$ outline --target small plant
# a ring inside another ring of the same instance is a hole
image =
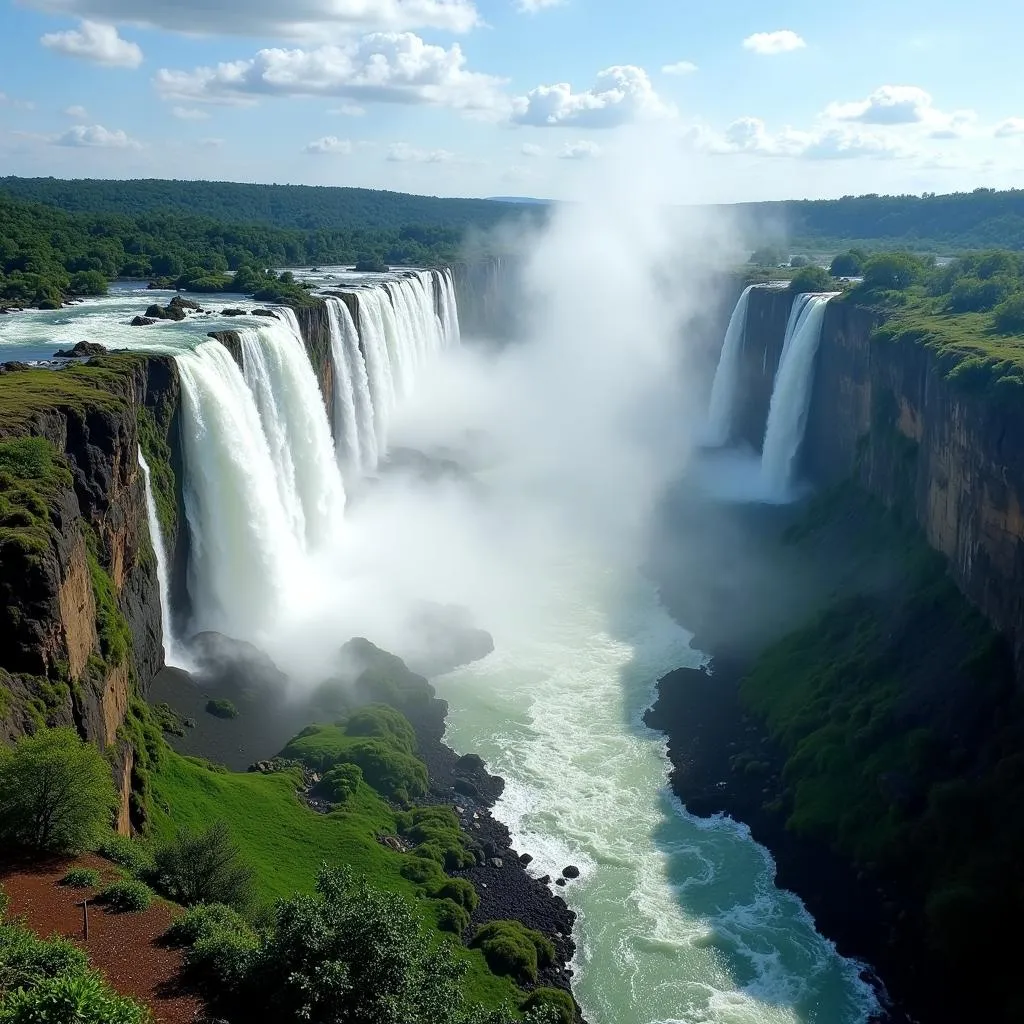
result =
[[[101,876],[97,870],[85,868],[70,869],[60,881],[61,885],[74,888],[94,888],[99,885]]]
[[[217,929],[244,932],[249,930],[247,922],[239,913],[230,907],[220,903],[197,904],[172,923],[164,934],[164,939],[170,944],[176,946],[193,946],[202,936],[210,934]]]
[[[524,983],[536,981],[539,967],[551,963],[554,958],[554,947],[546,937],[516,921],[494,921],[479,929],[473,939],[472,946],[480,949],[494,974],[506,975]]]
[[[244,860],[225,822],[216,822],[203,832],[197,834],[183,829],[169,842],[156,850],[154,873],[156,887],[168,897],[186,905],[205,903],[223,903],[242,909],[252,900],[254,871]]]
[[[555,1024],[572,1024],[576,1019],[576,1008],[575,1003],[570,993],[564,990],[551,988],[538,988],[527,997],[521,1005],[521,1009],[525,1012],[541,1009],[545,1009],[554,1014]]]
[[[209,714],[222,719],[233,719],[238,717],[239,713],[237,708],[230,700],[224,699],[210,699],[207,703],[205,709]]]
[[[333,768],[324,775],[320,785],[320,789],[328,799],[335,803],[344,804],[357,792],[359,784],[363,779],[363,771],[355,764],[340,764]]]
[[[29,987],[10,992],[0,1006],[0,1024],[64,1024],[69,1021],[78,1024],[150,1024],[152,1018],[147,1009],[135,1001],[115,993],[96,971],[88,970],[45,979]]]
[[[109,885],[98,894],[97,901],[105,905],[112,911],[116,913],[136,913],[144,911],[151,905],[153,895],[149,887],[137,880],[125,880]]]
[[[101,856],[124,868],[134,876],[144,876],[152,870],[153,862],[151,853],[148,847],[137,839],[116,834],[110,834],[96,850]]]
[[[472,882],[463,878],[445,878],[441,884],[432,886],[429,892],[430,896],[437,899],[449,900],[463,907],[471,913],[479,906],[479,896]]]
[[[449,899],[443,899],[438,902],[438,914],[437,921],[439,929],[461,936],[470,925],[470,914],[465,908]]]

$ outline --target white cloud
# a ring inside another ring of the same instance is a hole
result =
[[[307,144],[304,148],[305,153],[320,155],[346,155],[351,154],[353,147],[351,141],[347,139],[340,139],[334,136],[325,136]]]
[[[449,162],[455,159],[455,154],[443,149],[431,150],[424,150],[416,148],[405,142],[396,142],[389,147],[386,159],[392,162],[441,163]]]
[[[310,50],[273,48],[260,50],[253,58],[185,71],[160,69],[153,82],[163,98],[192,102],[247,104],[268,96],[336,96],[366,102],[440,106],[497,117],[508,111],[508,101],[500,92],[501,79],[467,70],[461,48],[456,43],[449,48],[428,44],[412,33],[376,33],[344,46],[329,45]]]
[[[366,112],[365,108],[353,103],[343,103],[338,106],[329,110],[328,113],[334,115],[357,117],[365,116]]]
[[[744,39],[742,44],[743,48],[761,55],[775,55],[793,51],[804,48],[806,44],[802,37],[792,30],[782,30],[778,31],[755,33]]]
[[[806,146],[800,155],[806,159],[824,160],[868,157],[880,159],[899,159],[915,156],[915,150],[904,141],[877,133],[866,133],[854,130],[838,128],[829,128],[813,137],[812,141]]]
[[[665,65],[661,68],[662,73],[669,75],[680,76],[688,75],[698,71],[698,65],[689,61],[684,60]]]
[[[999,138],[1003,138],[1024,135],[1024,117],[1010,117],[1001,122],[994,130],[994,135]]]
[[[107,67],[137,68],[143,62],[143,52],[137,44],[120,38],[116,26],[83,20],[79,29],[46,34],[39,39],[43,46],[63,54],[89,60]]]
[[[79,121],[85,121],[88,117],[88,111],[83,106],[75,105],[67,108],[63,111],[64,115]]]
[[[481,20],[472,0],[294,0],[284,5],[278,0],[246,0],[245,4],[191,0],[25,0],[28,4],[41,10],[124,24],[149,26],[192,35],[199,34],[231,35],[322,42],[371,31],[401,31],[424,28],[463,33],[475,28]]]
[[[826,116],[839,121],[856,121],[867,124],[886,125],[900,125],[927,122],[938,112],[934,109],[932,95],[919,87],[885,85],[876,90],[864,100],[842,103],[832,103],[826,109]]]
[[[600,156],[602,152],[601,148],[596,144],[590,141],[582,140],[573,143],[569,143],[565,145],[559,154],[559,159],[578,160],[584,160],[596,158]]]
[[[533,158],[538,158],[544,155],[545,151],[541,146],[531,143],[524,143],[521,148],[521,153],[526,156]]]
[[[116,149],[139,148],[139,143],[132,139],[122,130],[110,130],[100,125],[96,124],[91,126],[79,125],[75,126],[54,139],[55,144],[65,146],[91,148],[111,148]]]
[[[608,129],[632,122],[672,116],[675,109],[662,101],[655,91],[645,70],[634,65],[611,67],[599,73],[593,88],[582,92],[574,92],[568,83],[537,87],[525,96],[517,97],[513,102],[512,120],[516,123],[541,127],[578,127],[596,129]]]
[[[566,0],[516,0],[516,9],[522,13],[534,13],[540,10],[561,5]]]
[[[209,118],[209,113],[200,109],[176,106],[171,109],[171,115],[180,120],[204,120]]]

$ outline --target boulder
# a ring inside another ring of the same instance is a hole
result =
[[[565,887],[567,885],[567,881],[563,876],[557,879],[555,884],[561,887]]]
[[[533,861],[533,857],[526,853],[524,853],[519,856],[519,861],[523,866],[527,866]]]
[[[130,325],[138,327],[141,326],[148,326],[157,322],[154,318],[138,315],[133,318]]]
[[[73,346],[70,350],[63,350],[55,352],[55,358],[82,358],[105,354],[108,352],[107,348],[101,344],[87,341],[81,341]]]
[[[581,873],[579,868],[573,865],[569,865],[563,869],[562,876],[567,879],[575,879],[579,878]]]
[[[230,317],[247,315],[245,309],[233,308],[226,308],[221,310],[221,315]]]
[[[170,305],[167,307],[162,307],[157,304],[153,304],[145,311],[145,316],[151,318],[155,319],[180,321],[185,319],[186,315],[182,307]]]
[[[497,869],[503,869],[503,860],[498,857],[493,857],[488,862],[491,867]]]
[[[278,315],[273,311],[266,309],[259,308],[252,310],[251,315],[256,316],[278,319]]]
[[[14,372],[18,372],[32,368],[26,363],[18,361],[8,361],[10,362],[0,363],[0,375]]]
[[[169,303],[167,308],[175,308],[191,310],[199,312],[203,311],[199,303],[183,297],[180,294],[173,297]]]

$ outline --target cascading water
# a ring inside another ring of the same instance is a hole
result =
[[[165,665],[184,667],[179,659],[173,633],[170,603],[170,592],[168,562],[154,495],[150,468],[140,447],[138,451],[138,462],[143,474],[145,485],[147,517],[151,543],[155,556],[160,599],[161,626]]]
[[[820,341],[826,306],[835,293],[799,295],[791,313],[779,366],[774,383],[761,461],[761,480],[766,496],[772,500],[784,501],[789,495],[794,467],[804,435],[810,403],[814,363]]]
[[[330,334],[332,363],[334,368],[335,434],[339,463],[348,481],[375,470],[378,462],[378,442],[374,419],[374,407],[365,363],[360,349],[358,332],[347,306],[340,298],[330,297],[326,299]]]
[[[707,429],[707,443],[716,446],[726,445],[730,438],[739,380],[740,358],[745,331],[750,294],[754,286],[748,286],[741,295],[730,318],[711,392]]]

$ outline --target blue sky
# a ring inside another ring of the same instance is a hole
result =
[[[368,186],[443,195],[529,195],[569,199],[587,169],[608,156],[638,123],[670,147],[682,163],[678,200],[700,202],[1024,186],[1024,90],[1017,81],[1024,8],[1017,0],[987,0],[971,5],[945,0],[861,0],[857,5],[742,0],[700,4],[685,0],[169,0],[0,0],[0,167],[3,173],[67,176],[203,178]]]

